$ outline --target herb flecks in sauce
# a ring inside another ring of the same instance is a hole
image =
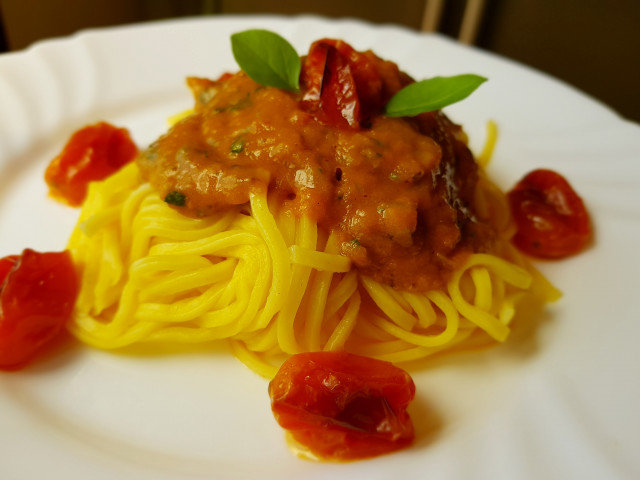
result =
[[[245,145],[245,139],[243,135],[236,137],[233,141],[230,148],[230,152],[233,153],[238,154],[243,152]]]
[[[185,206],[186,202],[186,197],[183,193],[176,191],[172,191],[165,196],[164,201],[169,204],[176,206],[181,206],[179,207]]]

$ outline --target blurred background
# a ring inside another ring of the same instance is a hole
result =
[[[39,39],[70,34],[80,29],[198,15],[243,14],[269,13],[274,14],[316,14],[331,17],[355,17],[374,23],[394,23],[419,31],[438,31],[445,35],[529,65],[564,80],[610,106],[629,119],[640,121],[640,0],[321,0],[283,0],[267,2],[263,0],[0,0],[0,52],[23,49]]]

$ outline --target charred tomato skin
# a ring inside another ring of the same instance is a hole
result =
[[[314,113],[321,122],[335,127],[357,129],[367,122],[370,116],[377,114],[384,106],[386,100],[382,78],[376,66],[366,54],[357,51],[344,41],[326,38],[314,42],[304,60],[301,71],[301,82],[303,94],[302,105],[308,111]]]

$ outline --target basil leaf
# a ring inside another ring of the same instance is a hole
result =
[[[449,77],[436,77],[408,85],[393,96],[386,106],[386,115],[391,117],[412,116],[440,109],[464,99],[488,79],[471,73]]]
[[[298,91],[301,66],[300,58],[294,48],[283,38],[277,34],[266,30],[254,29],[236,33],[231,35],[232,52],[237,63],[248,76],[258,83],[265,85],[287,90]]]

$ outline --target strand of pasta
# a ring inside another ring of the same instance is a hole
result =
[[[333,272],[329,270],[316,271],[306,302],[304,329],[304,336],[306,339],[306,346],[308,351],[316,351],[320,350],[321,346],[320,334],[325,313]],[[324,253],[333,254],[334,256],[337,250],[335,237],[332,233],[327,240]]]

